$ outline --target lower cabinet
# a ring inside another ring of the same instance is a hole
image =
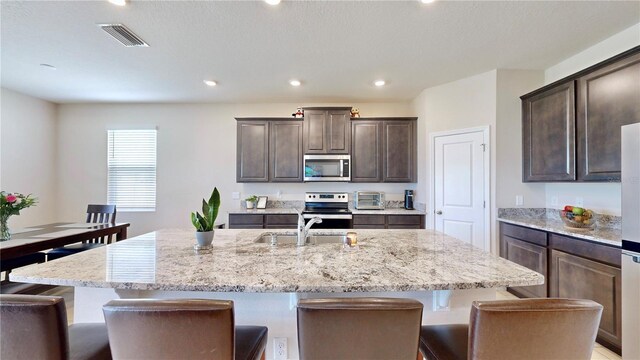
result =
[[[597,341],[608,348],[621,354],[621,269],[620,265],[621,249],[615,247],[511,224],[500,223],[500,256],[546,276],[544,285],[508,288],[510,292],[520,297],[549,297],[590,299],[604,306],[598,334]]]
[[[547,278],[547,248],[516,239],[509,236],[502,235],[501,239],[504,245],[504,249],[502,253],[502,257],[539,273],[545,276],[545,281]],[[547,297],[547,284],[523,287],[513,287],[509,289],[522,297]]]
[[[353,215],[353,229],[424,229],[425,225],[425,215],[395,215],[373,214],[372,215],[366,214],[362,214],[360,215]]]
[[[271,228],[284,229],[295,229],[297,226],[297,214],[229,214],[229,229],[267,229]]]
[[[551,258],[549,284],[549,293],[550,297],[590,299],[604,306],[598,334],[598,341],[605,342],[609,345],[617,348],[621,348],[621,269],[560,251],[551,249]]]
[[[295,229],[297,226],[298,214],[229,214],[229,229]],[[425,215],[393,215],[377,214],[375,215],[353,215],[353,229],[423,229],[425,226]]]

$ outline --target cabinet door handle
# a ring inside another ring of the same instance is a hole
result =
[[[440,210],[439,210],[437,211],[436,212],[437,215],[441,215],[444,213]]]

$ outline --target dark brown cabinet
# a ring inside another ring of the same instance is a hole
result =
[[[640,122],[640,54],[632,56],[578,78],[577,118],[578,150],[578,179],[585,181],[620,181],[621,163],[621,126]]]
[[[545,276],[545,283],[547,278],[547,267],[548,263],[547,250],[547,232],[511,225],[512,224],[500,223],[500,255],[504,258],[537,272]],[[547,297],[547,286],[546,283],[542,285],[509,288],[509,291],[521,297]]]
[[[362,118],[352,120],[352,147],[351,151],[352,163],[351,182],[400,182],[407,183],[416,181],[417,167],[417,141],[416,118],[408,118],[388,119]]]
[[[272,121],[270,124],[270,138],[269,159],[270,163],[269,170],[270,172],[269,177],[271,182],[301,182],[303,179],[303,167],[302,163],[303,155],[303,124],[299,121],[294,122],[290,121]]]
[[[640,46],[632,49],[521,97],[522,101],[523,171],[523,182],[530,182],[599,181],[603,182],[620,181],[621,149],[621,126],[640,122]]]
[[[551,297],[589,299],[603,305],[603,310],[598,333],[598,341],[618,349],[621,347],[621,269],[560,251],[552,249],[549,284],[549,292]]]
[[[359,121],[352,121],[351,127],[352,139],[351,162],[351,182],[382,182],[382,122],[378,121]]]
[[[305,108],[304,115],[304,142],[305,146],[304,150],[305,154],[328,154],[332,153],[341,154],[348,154],[350,149],[351,136],[350,119],[350,108]]]
[[[576,179],[575,168],[575,88],[573,80],[544,91],[522,98],[523,163],[523,182],[572,181]]]
[[[500,256],[545,275],[545,285],[508,288],[509,291],[520,297],[554,297],[588,299],[598,302],[604,307],[597,341],[615,352],[620,353],[621,347],[621,249],[615,247],[548,232],[500,222]]]
[[[245,120],[237,122],[237,167],[236,182],[269,182],[269,122],[262,120]]]
[[[353,214],[353,228],[356,229],[425,229],[425,215],[396,215],[374,214]]]
[[[303,182],[302,164],[303,158],[303,121],[292,119],[242,119],[237,120],[237,182]]]
[[[229,229],[295,229],[297,226],[297,222],[298,218],[297,214],[229,214]]]

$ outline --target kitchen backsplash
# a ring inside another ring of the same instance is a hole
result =
[[[551,220],[560,221],[560,210],[548,208],[498,208],[498,217],[512,217],[535,218],[545,218]],[[598,226],[609,228],[617,229],[621,228],[622,217],[618,216],[599,214],[598,221]]]

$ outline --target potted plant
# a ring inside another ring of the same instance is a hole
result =
[[[258,199],[259,198],[255,195],[252,195],[245,199],[246,203],[246,208],[249,209],[253,209]]]
[[[214,226],[217,216],[220,204],[220,195],[216,187],[214,189],[208,201],[202,200],[202,215],[196,211],[191,213],[191,219],[192,223],[196,229],[196,238],[199,246],[208,246],[212,243],[214,235]]]
[[[0,191],[0,241],[5,240],[9,240],[11,236],[8,226],[8,219],[13,215],[19,215],[21,210],[29,207],[35,205],[37,199],[32,197],[31,195],[25,195],[17,193],[7,193],[3,191]]]

